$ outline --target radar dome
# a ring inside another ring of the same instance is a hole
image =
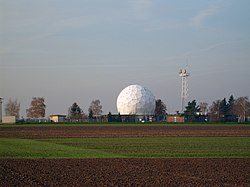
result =
[[[155,106],[155,97],[151,91],[145,87],[138,85],[130,85],[122,90],[119,95],[117,99],[117,108],[118,112],[122,115],[152,115],[154,114]]]

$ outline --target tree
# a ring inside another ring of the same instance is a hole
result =
[[[233,112],[234,104],[235,101],[234,100],[233,96],[231,95],[228,101],[227,101],[225,97],[223,100],[218,100],[214,101],[212,105],[210,106],[209,111],[209,116],[211,121],[219,121],[230,122],[235,121],[235,116]]]
[[[228,114],[228,104],[226,100],[226,98],[224,98],[224,99],[220,101],[219,108],[219,114],[220,114],[219,118],[221,118],[221,120],[225,122],[226,120],[226,118]]]
[[[13,102],[10,98],[8,102],[5,106],[5,114],[11,116],[15,116],[17,120],[18,118],[19,120],[20,115],[19,117],[20,107],[20,102],[19,104],[16,98]]]
[[[233,95],[231,95],[228,101],[228,115],[233,115],[233,109],[235,100],[234,99]]]
[[[154,113],[155,117],[156,115],[157,120],[161,120],[165,118],[164,117],[166,116],[166,109],[167,111],[165,103],[160,99],[157,99],[156,101],[156,105]]]
[[[200,109],[199,104],[197,107],[196,100],[191,101],[193,102],[188,102],[188,106],[187,104],[186,109],[184,112],[184,115],[187,121],[189,122],[193,122],[195,121],[195,117],[196,117],[198,112],[200,112]]]
[[[100,104],[100,100],[93,100],[90,105],[88,110],[89,112],[92,111],[93,112],[93,116],[95,116],[96,117],[101,115],[102,113],[102,105]]]
[[[29,118],[41,118],[45,117],[45,111],[46,107],[44,98],[42,97],[33,97],[30,105],[30,109],[29,107],[26,111],[28,119]]]
[[[93,114],[93,110],[91,109],[89,109],[89,116],[88,114],[89,119],[93,119],[94,118]]]
[[[221,113],[221,100],[216,100],[215,102],[214,100],[212,104],[209,108],[209,115],[210,121],[220,121]]]
[[[245,97],[240,97],[235,100],[233,108],[233,113],[238,116],[238,122],[245,122],[246,120],[246,116],[249,115],[250,115],[250,104],[249,99],[246,95]]]
[[[227,122],[235,122],[237,117],[238,116],[234,114],[233,110],[235,103],[235,101],[233,96],[232,94],[229,98],[229,99],[227,103],[227,109],[225,114],[224,115],[224,121]]]
[[[204,115],[208,114],[207,113],[207,111],[208,103],[204,102],[200,102],[199,104],[201,113]]]
[[[68,117],[72,120],[77,120],[81,119],[83,114],[83,111],[80,107],[75,101],[69,109],[68,112]]]
[[[113,121],[112,118],[112,113],[110,111],[107,116],[108,118],[108,122],[112,122]]]

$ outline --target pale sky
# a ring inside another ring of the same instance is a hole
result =
[[[116,104],[117,97],[122,89],[131,84],[139,84],[145,86],[151,90],[157,99],[162,99],[166,105],[169,113],[173,113],[181,108],[181,80],[178,74],[179,70],[187,66],[191,75],[188,80],[189,92],[189,101],[196,99],[197,103],[206,102],[210,104],[217,99],[229,98],[232,93],[235,97],[250,96],[250,0],[71,0],[0,0],[0,96],[4,98],[4,106],[10,98],[17,99],[21,104],[21,116],[26,117],[26,110],[30,104],[32,97],[44,97],[47,106],[46,116],[53,114],[67,114],[68,108],[76,101],[86,114],[92,100],[100,99],[105,114],[109,112],[117,113]]]

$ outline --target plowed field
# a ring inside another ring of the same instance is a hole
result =
[[[14,127],[8,128],[4,127],[0,127],[0,137],[15,138],[52,138],[68,138],[79,137],[77,138],[86,137],[144,137],[155,136],[159,137],[166,136],[250,136],[250,126],[116,126],[66,126],[43,126],[45,127],[39,126],[41,127]]]
[[[155,186],[221,186],[250,186],[250,159],[93,159],[49,160],[45,160],[0,160],[0,186],[6,187],[11,186]]]
[[[0,159],[0,186],[8,187],[9,186],[250,186],[250,158],[235,159],[223,158],[216,159],[198,158],[184,158],[180,159],[174,158],[161,158],[157,159],[153,158],[132,158],[130,159]],[[250,137],[250,127],[246,126],[195,126],[189,127],[185,126],[181,127],[165,126],[142,126],[130,127],[126,126],[122,127],[91,127],[81,126],[69,127],[65,126],[59,127],[49,127],[14,127],[6,128],[0,127],[0,137],[15,138],[59,138],[76,137],[140,137],[183,136],[228,136],[243,136]]]

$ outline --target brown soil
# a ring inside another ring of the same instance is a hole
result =
[[[0,186],[8,187],[9,186],[155,186],[239,186],[250,186],[250,159],[73,159],[47,160],[43,159],[39,160],[26,160],[22,159],[18,160],[10,160],[4,159],[0,161]]]
[[[161,136],[250,136],[250,126],[70,126],[43,126],[45,127],[40,126],[38,127],[12,127],[8,128],[4,127],[0,127],[0,138],[4,137],[13,138],[54,138],[77,137],[132,137]]]

